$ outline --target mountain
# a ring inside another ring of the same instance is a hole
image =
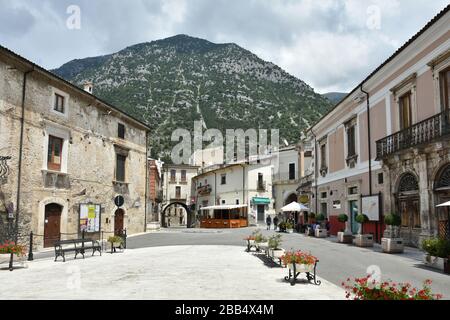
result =
[[[323,94],[333,105],[337,105],[340,102],[346,97],[348,93],[335,92],[332,92]]]
[[[52,72],[81,87],[87,81],[94,82],[94,94],[146,122],[152,129],[150,141],[153,157],[159,156],[167,160],[173,145],[170,140],[172,131],[177,128],[194,129],[193,120],[202,120],[206,128],[216,128],[221,130],[243,128],[280,129],[280,140],[285,139],[291,143],[295,143],[299,140],[301,131],[311,125],[333,106],[330,101],[319,94],[301,80],[291,75],[272,63],[261,60],[254,54],[232,43],[218,44],[185,35],[179,35],[169,38],[130,46],[114,54],[70,61]]]

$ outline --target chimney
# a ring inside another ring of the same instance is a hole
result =
[[[91,82],[85,82],[84,87],[84,91],[89,92],[87,93],[93,94],[93,83]]]

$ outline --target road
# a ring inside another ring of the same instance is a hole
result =
[[[396,282],[410,282],[413,286],[421,287],[424,280],[429,279],[433,281],[432,288],[434,292],[443,294],[445,299],[450,299],[450,276],[426,267],[422,263],[422,251],[412,248],[406,248],[404,254],[390,254],[382,253],[381,248],[377,245],[373,248],[361,248],[351,245],[337,243],[335,237],[324,239],[309,237],[297,233],[289,234],[283,233],[283,249],[297,249],[310,252],[319,259],[319,275],[325,279],[339,286],[348,278],[360,277],[365,276],[368,269],[380,268],[382,281],[390,279]],[[256,228],[245,228],[243,229],[220,230],[210,229],[188,229],[166,230],[134,237],[128,239],[128,248],[136,248],[160,246],[189,245],[220,245],[245,246],[244,238],[252,233]],[[266,237],[272,235],[276,232],[260,229]]]
[[[324,239],[309,237],[297,233],[289,234],[283,233],[283,242],[282,247],[286,249],[297,249],[310,252],[319,259],[318,272],[319,276],[338,286],[348,278],[361,277],[366,275],[368,268],[380,270],[382,280],[392,280],[396,282],[409,282],[416,287],[421,287],[424,280],[429,279],[433,281],[432,288],[434,292],[443,294],[445,299],[450,299],[450,276],[424,266],[422,262],[422,251],[412,248],[406,248],[404,254],[388,254],[382,253],[379,244],[372,248],[360,248],[355,246],[336,243],[336,237]],[[245,243],[243,239],[252,233],[256,228],[251,228],[218,230],[214,229],[164,229],[160,231],[129,237],[127,241],[127,248],[132,249],[169,246],[209,245],[214,246],[237,246],[244,247]],[[43,253],[35,253],[35,259],[48,258],[55,254],[51,251]],[[259,228],[266,237],[275,234],[274,230],[269,231]]]

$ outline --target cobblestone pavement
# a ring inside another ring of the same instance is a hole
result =
[[[342,289],[323,279],[320,286],[300,281],[294,287],[284,281],[288,269],[268,266],[259,255],[245,252],[244,247],[230,246],[198,246],[183,245],[135,249],[113,254],[105,253],[101,257],[97,255],[75,260],[70,258],[65,262],[55,262],[51,259],[40,259],[29,263],[27,269],[17,269],[12,272],[0,270],[0,281],[2,285],[0,292],[0,300],[7,299],[153,299],[238,300],[242,299],[259,300],[325,300],[346,298]]]

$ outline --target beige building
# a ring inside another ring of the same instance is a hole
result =
[[[192,178],[197,175],[199,168],[198,166],[185,165],[164,164],[163,169],[162,186],[163,196],[161,218],[161,226],[166,227],[185,227],[189,225],[192,217],[188,215],[187,209],[194,204],[194,201],[191,193],[192,185]]]
[[[361,212],[367,214],[372,221],[365,226],[365,232],[374,234],[379,241],[384,228],[383,215],[393,212],[402,216],[402,236],[409,245],[419,246],[421,239],[440,235],[444,236],[448,231],[448,213],[435,208],[437,204],[450,199],[449,113],[450,93],[450,5],[364,80],[341,102],[308,131],[309,141],[313,146],[313,162],[314,174],[303,179],[300,186],[307,186],[311,182],[310,194],[313,211],[323,213],[330,218],[332,234],[346,227],[337,221],[337,215],[344,213],[350,217],[348,228],[355,232],[359,229],[354,217]],[[301,193],[307,194],[309,190],[298,188]]]
[[[108,232],[105,236],[127,229],[128,234],[145,231],[147,142],[148,126],[92,95],[92,83],[82,90],[5,48],[0,47],[0,156],[11,156],[7,164],[11,172],[0,183],[0,212],[2,222],[6,220],[5,207],[11,208],[24,235],[34,231],[34,242],[39,246],[52,246],[54,239],[79,237],[81,229],[91,232],[90,236],[101,237],[101,231]],[[124,201],[120,208],[114,202],[115,196],[122,196]]]

